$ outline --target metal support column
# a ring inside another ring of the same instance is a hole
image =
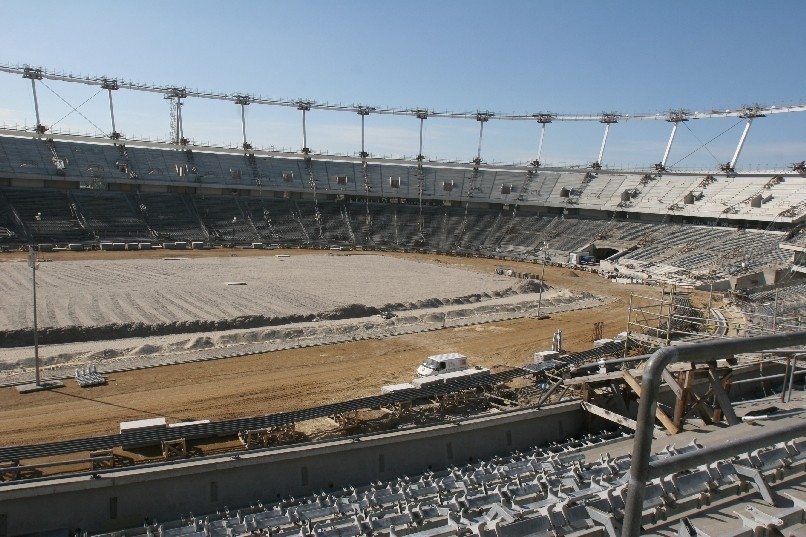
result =
[[[245,117],[245,106],[250,105],[250,100],[248,96],[240,95],[235,95],[235,103],[239,105],[241,113],[242,133],[243,142],[242,143],[242,148],[245,150],[250,150],[252,147],[247,140]]]
[[[104,80],[101,86],[102,88],[108,90],[108,97],[110,113],[111,124],[112,130],[110,137],[111,138],[116,140],[120,138],[120,134],[117,132],[116,127],[115,121],[113,104],[112,91],[119,89],[117,80]]]
[[[751,126],[753,118],[748,118],[744,129],[741,137],[734,154],[730,162],[730,168],[735,170],[735,167]]]
[[[419,148],[418,153],[416,158],[418,162],[422,162],[424,160],[424,156],[422,151],[423,147],[423,134],[424,120],[428,118],[428,112],[425,110],[416,110],[416,117],[420,120],[419,135]]]
[[[39,69],[35,69],[24,67],[23,78],[29,78],[31,81],[33,98],[35,110],[36,125],[35,128],[36,132],[40,134],[44,133],[46,129],[41,123],[36,90],[36,80],[42,80],[42,71]]]
[[[180,97],[177,97],[177,137],[178,143],[182,144],[184,139],[182,120],[182,102]]]
[[[539,167],[541,163],[542,150],[544,142],[545,132],[547,124],[552,122],[554,115],[547,113],[539,113],[533,115],[537,121],[541,126],[541,131],[537,154],[536,158],[532,163],[535,167]]]
[[[605,129],[598,157],[592,167],[595,169],[601,168],[603,160],[604,153],[609,132],[610,125],[618,122],[618,115],[614,113],[603,113],[599,121],[605,124]]]
[[[674,140],[679,123],[678,122],[674,122],[670,137],[667,144],[663,157],[660,164],[662,169],[664,169]]]
[[[34,360],[35,372],[35,383],[37,387],[41,385],[38,345],[38,332],[37,307],[36,284],[36,254],[33,246],[29,246],[28,265],[32,270],[33,320]]]
[[[301,152],[307,155],[311,152],[307,144],[307,139],[306,116],[307,112],[311,109],[312,102],[308,101],[299,101],[296,108],[302,112],[302,125],[303,143]]]
[[[33,97],[35,109],[36,125],[36,129],[38,132],[41,128],[41,124],[39,111],[37,95],[36,90],[36,79],[32,78],[31,80]]]
[[[547,259],[547,242],[544,241],[543,246],[541,249],[542,255],[542,264],[540,284],[539,297],[537,313],[537,319],[539,320],[541,316],[542,298],[544,286],[545,268],[546,263]]]
[[[676,134],[680,122],[688,120],[686,111],[680,110],[669,112],[666,121],[674,124],[661,162],[655,165],[655,170],[661,172],[666,170],[666,165]]]
[[[597,160],[596,161],[600,166],[603,161],[603,157],[605,149],[610,127],[610,123],[605,123],[605,129],[604,134],[601,145]]]
[[[358,106],[357,112],[361,117],[361,148],[360,157],[365,160],[368,156],[368,154],[365,150],[365,117],[376,109],[372,107],[362,106]]]
[[[483,125],[494,115],[490,112],[478,112],[475,117],[480,124],[479,140],[478,142],[477,155],[473,162],[477,167],[481,164],[481,157],[480,159],[482,143],[483,135]]]
[[[739,117],[745,118],[747,120],[743,132],[731,161],[727,165],[723,166],[723,171],[731,172],[735,172],[735,167],[753,121],[756,117],[765,117],[760,106],[758,105],[754,105],[750,107],[744,107]]]
[[[541,131],[536,160],[539,164],[542,153],[542,151],[544,140],[546,124],[542,122],[541,127]]]

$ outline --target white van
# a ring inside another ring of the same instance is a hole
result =
[[[463,370],[467,369],[467,357],[458,353],[447,353],[430,356],[423,364],[418,367],[417,372],[417,377],[425,377],[444,374]]]

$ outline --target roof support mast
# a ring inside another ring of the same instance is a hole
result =
[[[618,122],[619,115],[612,113],[603,113],[600,118],[599,122],[605,124],[605,130],[597,160],[590,166],[595,170],[599,170],[602,166],[604,152],[609,132],[610,125]]]
[[[730,162],[721,166],[722,171],[729,173],[735,173],[735,167],[747,136],[753,120],[757,117],[766,117],[760,106],[757,104],[752,106],[745,106],[739,116],[746,119],[745,127],[734,154]]]
[[[423,145],[423,132],[424,120],[427,119],[429,114],[427,110],[423,109],[416,109],[416,117],[420,120],[419,139],[419,151],[416,158],[417,164],[416,174],[418,187],[418,221],[421,221],[422,217],[422,200],[425,178],[423,168],[423,162],[425,158],[422,151]]]
[[[171,101],[172,109],[175,105],[175,123],[172,135],[173,137],[173,143],[180,145],[186,145],[188,141],[184,138],[182,119],[182,99],[187,98],[187,91],[183,88],[171,88],[170,92],[164,98]]]
[[[367,157],[370,155],[365,150],[365,117],[375,110],[375,107],[361,106],[357,106],[357,112],[361,118],[361,149],[360,156],[362,160],[362,166],[363,186],[366,196],[365,194],[366,211],[368,216],[370,214],[369,207],[369,194],[371,187],[369,181]]]
[[[481,163],[481,158],[480,158],[482,142],[483,134],[483,129],[484,125],[490,118],[495,115],[491,112],[487,111],[485,112],[477,112],[475,118],[480,124],[479,142],[478,143],[477,155],[473,162],[477,168]]]
[[[242,95],[235,95],[235,103],[240,106],[241,115],[242,131],[243,139],[242,148],[246,151],[251,150],[252,146],[247,141],[246,131],[245,116],[245,106],[250,105],[250,100],[248,96]]]
[[[33,69],[25,66],[22,77],[31,79],[32,89],[35,111],[36,125],[35,129],[37,133],[42,134],[47,130],[41,123],[40,118],[36,88],[36,80],[43,80],[42,71],[39,69]]]
[[[423,147],[423,132],[424,120],[428,118],[428,110],[417,110],[416,117],[420,120],[419,137],[419,149],[418,154],[416,158],[418,162],[423,162],[424,158],[422,151]]]
[[[361,117],[361,150],[360,155],[362,159],[366,159],[369,155],[365,150],[365,117],[375,110],[375,107],[359,106],[357,112]]]
[[[533,114],[537,122],[541,124],[541,131],[538,149],[536,158],[531,164],[535,167],[540,167],[541,163],[540,159],[541,159],[543,144],[544,143],[545,129],[547,124],[552,122],[553,115],[548,113]]]
[[[673,128],[662,159],[661,162],[654,165],[654,169],[659,172],[663,172],[666,171],[666,165],[678,127],[680,122],[688,121],[687,113],[681,109],[677,111],[670,111],[665,121],[673,123]]]
[[[303,142],[302,153],[306,155],[310,154],[310,149],[307,144],[306,116],[306,114],[311,108],[311,101],[299,101],[296,108],[302,112],[302,122]]]
[[[108,91],[108,95],[110,114],[112,130],[110,137],[115,140],[120,139],[121,135],[117,132],[115,123],[113,103],[112,95],[112,91],[120,89],[119,88],[117,80],[105,80],[101,87]]]

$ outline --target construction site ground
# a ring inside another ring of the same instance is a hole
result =
[[[455,351],[468,355],[471,364],[496,370],[524,365],[531,361],[534,352],[551,348],[552,336],[559,329],[563,331],[565,348],[573,352],[591,348],[595,322],[603,322],[603,337],[611,337],[626,329],[630,293],[661,297],[661,288],[613,283],[594,274],[562,267],[546,266],[545,277],[548,285],[612,297],[608,304],[588,309],[559,313],[543,319],[526,318],[375,339],[115,373],[110,375],[106,385],[86,389],[69,380],[63,388],[21,395],[15,388],[0,388],[0,446],[31,444],[118,433],[120,422],[164,416],[169,423],[204,419],[218,420],[288,411],[378,394],[382,385],[410,381],[416,368],[428,355]],[[522,272],[540,273],[540,265],[487,259],[384,252],[388,256],[398,256],[429,263],[460,266],[465,269],[490,273],[501,265]],[[165,256],[164,252],[63,252],[46,254],[54,263],[64,259],[118,259]],[[282,251],[216,250],[182,252],[182,256],[274,255]],[[24,260],[24,252],[0,255],[0,262]],[[695,294],[694,303],[705,304],[708,299],[707,294]]]

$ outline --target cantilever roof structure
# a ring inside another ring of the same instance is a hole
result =
[[[758,116],[772,114],[806,111],[806,104],[794,104],[780,107],[772,106],[749,105],[736,109],[692,111],[673,110],[665,114],[604,112],[598,115],[582,114],[561,114],[548,111],[539,111],[529,114],[516,114],[485,111],[440,111],[423,108],[395,108],[354,104],[332,104],[300,99],[284,99],[250,95],[246,93],[228,93],[187,88],[182,86],[162,86],[130,81],[102,75],[79,75],[48,70],[38,67],[0,64],[0,72],[15,74],[28,78],[44,79],[98,86],[111,90],[124,89],[157,93],[167,96],[173,96],[230,101],[234,103],[259,104],[297,108],[303,105],[309,109],[355,112],[367,111],[376,114],[400,115],[416,117],[420,116],[470,119],[478,120],[480,115],[490,120],[550,122],[555,121],[578,121],[601,122],[605,119],[612,121],[674,121],[678,118],[699,119],[726,117],[746,118],[750,114]]]

